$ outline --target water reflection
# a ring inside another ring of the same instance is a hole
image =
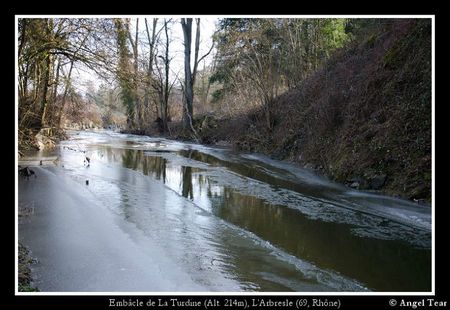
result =
[[[329,213],[330,220],[322,220],[331,207],[316,201],[312,197],[322,197],[333,194],[333,188],[323,194],[319,188],[276,177],[287,171],[246,160],[225,160],[188,148],[173,152],[159,149],[160,145],[151,150],[135,149],[136,143],[128,141],[128,148],[99,144],[91,146],[91,150],[105,155],[100,158],[105,164],[118,163],[125,167],[139,172],[163,183],[181,197],[185,197],[206,212],[211,213],[223,220],[251,233],[288,254],[311,263],[323,270],[331,270],[349,278],[355,279],[373,290],[386,291],[429,291],[431,287],[431,252],[429,248],[418,248],[402,239],[385,240],[353,233],[357,229],[372,229],[375,224],[382,228],[386,221],[352,211],[352,217],[360,217],[358,225],[339,220],[339,213]],[[206,217],[185,208],[177,196],[165,197],[164,207],[148,209],[148,219],[141,213],[136,212],[136,207],[156,200],[152,196],[160,193],[136,193],[136,197],[129,197],[132,190],[119,185],[119,194],[124,217],[137,223],[145,230],[153,230],[155,236],[164,236],[164,242],[171,238],[179,245],[198,248],[195,252],[168,247],[178,259],[198,262],[193,273],[202,271],[201,276],[213,267],[227,272],[242,283],[248,283],[242,289],[255,289],[255,282],[260,290],[324,290],[328,287],[318,285],[314,277],[298,270],[294,265],[282,263],[273,257],[273,251],[253,246],[251,242],[229,233],[226,227],[213,223]],[[296,200],[294,195],[289,196],[290,204],[297,204],[299,209],[286,207],[285,200],[274,200],[268,199],[274,193],[284,194],[288,190],[303,193],[306,199]],[[123,172],[120,179],[135,187],[143,188],[148,185],[135,175]],[[155,227],[152,222],[158,223],[158,217],[169,223],[167,228]],[[247,190],[243,192],[239,179],[243,176],[247,177]],[[298,210],[306,210],[315,208],[316,217],[308,216]],[[193,220],[192,224],[200,229],[194,233],[186,220]],[[207,246],[201,248],[201,244],[215,244],[214,250]],[[258,182],[268,185],[262,190],[258,189]],[[314,201],[314,205],[308,205],[308,199]],[[395,225],[389,228],[395,233]]]
[[[192,176],[192,167],[187,166],[183,166],[181,167],[182,179],[182,196],[187,198],[194,199],[193,193]]]
[[[201,174],[202,170],[183,165],[184,166],[170,166],[172,176],[178,169],[178,186],[174,186],[174,181],[168,183],[170,187],[222,219],[245,229],[281,248],[290,254],[312,262],[321,268],[336,270],[346,276],[357,279],[374,289],[385,291],[425,291],[431,288],[431,251],[416,249],[403,242],[393,240],[389,241],[370,238],[361,238],[351,233],[352,225],[345,225],[333,222],[325,222],[309,219],[298,211],[278,205],[270,204],[255,196],[243,195],[231,188],[219,185],[207,175]],[[152,175],[166,184],[167,159],[156,156],[143,156],[143,151],[123,150],[122,161],[125,167],[141,171],[146,175]],[[216,166],[221,163],[209,156],[192,150],[180,152],[184,157],[208,163]],[[261,175],[256,176],[249,167],[242,167],[240,171],[264,181],[274,183],[273,178]],[[236,258],[233,263],[243,269],[250,269],[251,262]],[[206,198],[209,204],[202,202]]]
[[[331,222],[319,222],[307,218],[295,210],[265,203],[256,197],[242,195],[225,187],[224,195],[214,197],[214,211],[220,217],[252,232],[264,239],[270,241],[290,254],[314,262],[318,267],[335,270],[347,276],[358,279],[370,287],[385,291],[404,290],[429,290],[431,283],[431,259],[429,251],[415,249],[405,243],[397,241],[388,241],[370,238],[361,238],[352,234],[350,230],[352,226],[339,224]]]
[[[181,150],[176,153],[183,157],[207,164],[213,167],[226,167],[228,170],[238,174],[261,182],[273,185],[276,188],[282,188],[302,193],[316,197],[327,197],[341,191],[340,187],[334,188],[327,187],[327,191],[326,194],[320,186],[309,186],[308,184],[295,182],[296,176],[286,170],[277,168],[263,163],[250,160],[247,160],[232,153],[226,154],[230,157],[226,160],[206,153],[203,153],[197,150]],[[284,176],[281,178],[278,176]]]

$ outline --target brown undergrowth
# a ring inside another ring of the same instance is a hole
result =
[[[338,51],[320,68],[295,89],[291,90],[276,98],[271,107],[272,128],[268,129],[263,109],[251,111],[246,114],[231,118],[221,118],[209,114],[195,117],[194,124],[198,137],[182,131],[181,122],[170,122],[168,137],[184,140],[194,140],[205,144],[228,143],[240,150],[265,153],[277,159],[287,160],[311,167],[339,182],[348,183],[355,179],[368,180],[382,176],[382,185],[379,189],[388,194],[416,200],[431,202],[431,22],[427,19],[396,19],[383,21],[362,34],[346,47]]]
[[[355,177],[369,179],[374,176],[382,175],[387,177],[381,189],[386,193],[411,199],[431,201],[431,24],[429,20],[397,19],[381,24],[338,52],[296,89],[286,92],[275,100],[272,106],[273,128],[267,129],[263,111],[258,110],[234,119],[217,120],[215,125],[200,130],[203,142],[212,143],[222,140],[228,141],[241,150],[266,153],[275,158],[289,160],[305,165],[314,166],[332,179],[344,183]]]

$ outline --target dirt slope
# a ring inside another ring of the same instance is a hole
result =
[[[240,149],[270,153],[274,158],[291,160],[316,168],[336,180],[363,189],[379,189],[389,194],[414,199],[422,199],[429,202],[431,198],[431,21],[426,20],[399,19],[381,24],[337,53],[299,87],[280,96],[273,104],[272,110],[275,122],[273,130],[267,129],[259,112],[247,116],[246,124],[236,128],[236,122],[232,122],[234,130],[223,128],[233,136],[228,136]]]

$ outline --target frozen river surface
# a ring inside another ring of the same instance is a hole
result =
[[[55,166],[34,167],[37,178],[19,178],[19,210],[27,214],[19,218],[19,240],[29,247],[37,261],[32,270],[35,283],[41,291],[76,292],[190,292],[295,291],[302,292],[327,291],[408,291],[423,292],[431,290],[431,208],[417,205],[406,201],[365,192],[356,192],[287,163],[272,160],[261,155],[237,153],[227,149],[215,148],[163,139],[121,134],[107,131],[93,132],[70,132],[70,139],[61,143],[56,152],[60,162]],[[84,162],[85,156],[90,158],[89,166]]]

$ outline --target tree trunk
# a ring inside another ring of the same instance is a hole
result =
[[[39,88],[41,77],[41,73],[40,66],[38,62],[37,61],[34,65],[34,73],[35,73],[33,85],[33,102],[35,106],[35,110],[33,111],[37,111],[39,108],[38,103],[39,105]]]
[[[30,64],[27,62],[25,66],[25,70],[20,70],[20,66],[19,69],[19,78],[20,80],[19,85],[20,89],[19,94],[19,98],[20,102],[24,102],[24,100],[26,100],[28,96],[28,89],[27,89],[29,70]]]
[[[23,18],[18,21],[21,22],[22,27],[21,31],[20,42],[18,50],[18,57],[19,59],[22,54],[22,50],[24,45],[24,42],[27,40],[25,39],[26,37],[27,19],[25,18]]]
[[[41,120],[41,127],[45,127],[47,125],[46,116],[47,118],[48,102],[47,97],[49,84],[50,80],[50,73],[52,61],[51,56],[47,54],[45,59],[43,84],[42,98],[40,110]],[[46,19],[46,33],[47,39],[52,40],[52,31],[53,23],[52,19]]]
[[[153,70],[153,65],[155,53],[156,31],[156,27],[158,19],[154,17],[153,22],[152,34],[150,37],[150,32],[148,26],[147,20],[145,17],[144,21],[145,21],[146,30],[148,41],[150,46],[149,57],[147,72],[146,86],[144,100],[144,108],[148,111],[150,104],[150,92],[153,76],[152,78]],[[156,119],[159,114],[159,109],[156,103]],[[145,120],[148,121],[148,119]]]
[[[165,72],[164,93],[164,104],[163,111],[160,112],[163,116],[163,130],[165,134],[168,130],[168,110],[169,88],[169,70],[170,66],[169,53],[169,40],[167,24],[168,23],[165,19],[165,31],[166,41],[165,62]]]
[[[181,19],[184,39],[184,66],[185,75],[184,98],[183,121],[183,129],[186,131],[192,130],[193,122],[192,124],[193,112],[193,93],[192,76],[190,64],[191,56],[192,27],[192,18]]]
[[[43,83],[42,87],[41,104],[40,110],[41,120],[41,127],[45,127],[46,125],[46,116],[48,105],[47,95],[49,83],[50,75],[50,65],[51,63],[50,56],[47,56],[44,67],[44,77],[42,83]]]
[[[127,24],[127,30],[129,38],[131,44],[133,49],[134,63],[133,85],[134,91],[133,89],[134,94],[133,95],[137,112],[136,117],[137,115],[137,125],[138,129],[142,129],[142,108],[138,92],[139,88],[139,81],[138,74],[139,76],[138,67],[138,33],[139,17],[136,22],[135,37],[134,41],[132,38]]]
[[[198,65],[198,59],[200,40],[200,18],[196,19],[196,28],[195,47],[194,62],[194,66],[192,74],[191,81],[192,87],[194,87],[195,83],[196,76]]]
[[[53,87],[52,100],[51,99],[52,106],[52,110],[55,107],[57,99],[57,90],[59,83],[59,79],[61,63],[59,57],[57,60],[56,72],[55,75],[56,75]],[[51,116],[51,125],[54,126],[55,124],[54,125],[55,118],[56,116],[54,111],[52,111]]]
[[[57,125],[58,131],[60,130],[61,126],[62,116],[64,108],[66,101],[67,95],[69,90],[70,82],[71,75],[74,61],[72,59],[70,66],[70,68],[68,74],[66,78],[65,88],[62,99],[61,104],[58,115],[58,120]]]

